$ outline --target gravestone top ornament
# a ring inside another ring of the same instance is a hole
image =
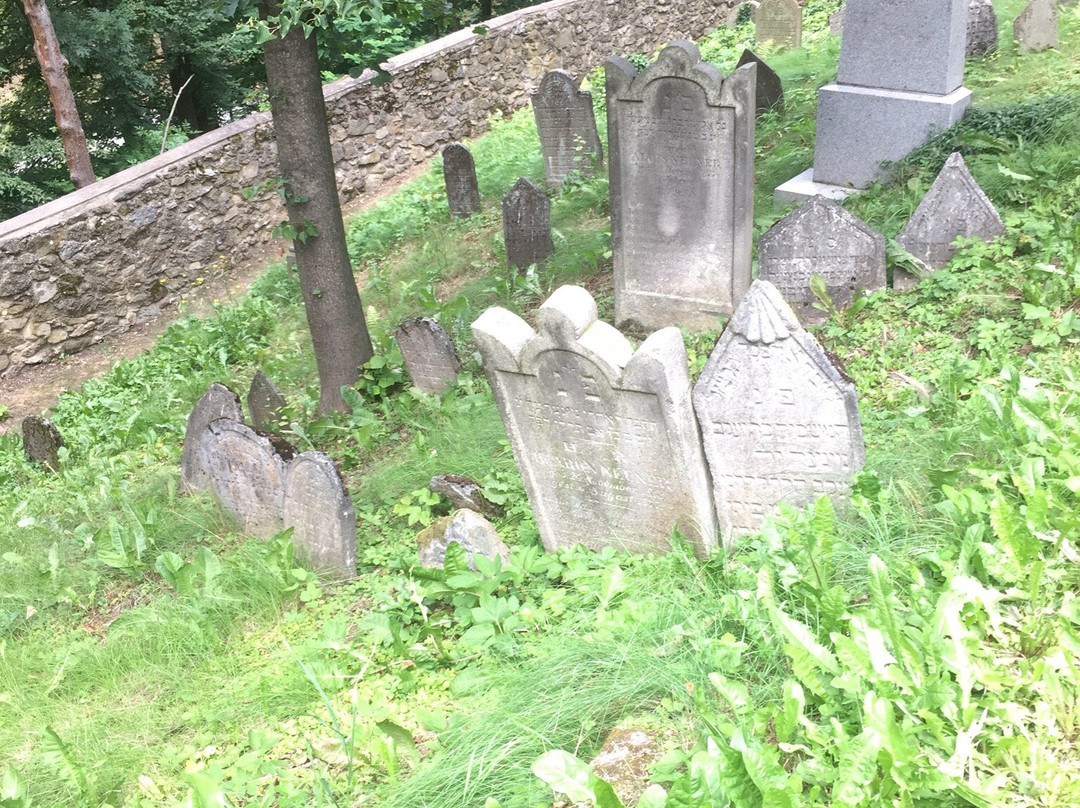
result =
[[[449,209],[453,217],[462,218],[468,217],[480,210],[481,205],[474,159],[470,151],[462,143],[454,142],[445,147],[442,154],[444,181]]]
[[[536,93],[531,98],[538,134],[541,144],[547,183],[558,187],[574,172],[587,177],[593,174],[595,164],[602,160],[602,146],[597,129],[591,92],[580,90],[572,74],[564,70],[553,70],[545,74]]]
[[[432,318],[413,318],[402,323],[395,335],[413,386],[423,392],[439,395],[451,387],[456,381],[461,365],[449,334]]]
[[[550,223],[550,201],[541,189],[526,177],[520,177],[502,201],[505,250],[508,264],[523,272],[530,266],[541,263],[554,252]]]
[[[202,463],[199,445],[203,439],[210,422],[221,419],[227,419],[242,423],[244,419],[240,398],[234,391],[222,384],[214,382],[196,404],[187,421],[181,463],[181,490],[186,492],[204,490],[208,487],[209,482]]]
[[[64,445],[64,441],[59,431],[48,419],[35,415],[27,416],[22,422],[21,427],[24,451],[27,457],[31,462],[40,464],[49,471],[56,472],[60,470],[59,449]]]
[[[795,48],[801,47],[802,21],[802,8],[796,0],[762,0],[754,12],[755,32],[755,42],[770,42],[776,46]]]

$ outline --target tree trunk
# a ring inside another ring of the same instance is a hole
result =
[[[341,386],[351,386],[358,380],[361,366],[374,355],[348,254],[329,137],[315,35],[305,38],[300,26],[295,26],[284,38],[276,37],[263,44],[270,102],[280,171],[284,179],[289,220],[298,235],[294,240],[300,283],[320,379],[320,413],[349,410],[340,393]],[[265,0],[263,8],[268,15],[277,13],[277,0]]]
[[[45,0],[23,0],[24,12],[32,29],[35,53],[41,68],[42,74],[48,88],[71,179],[76,188],[81,188],[96,181],[81,121],[67,74],[67,62],[61,51]]]

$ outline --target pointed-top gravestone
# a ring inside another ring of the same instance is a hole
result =
[[[554,186],[560,186],[570,174],[576,172],[585,176],[593,175],[594,166],[602,159],[602,149],[595,118],[591,93],[579,89],[576,81],[568,71],[554,69],[544,76],[537,92],[531,98],[538,134],[541,144],[547,183]]]
[[[49,471],[56,472],[60,470],[59,450],[64,444],[61,434],[49,420],[35,415],[26,417],[22,422],[21,427],[24,451],[27,457],[31,462],[41,464]]]
[[[481,204],[474,160],[470,151],[462,143],[454,142],[445,147],[442,154],[444,180],[449,209],[453,217],[465,218],[479,211]]]
[[[508,264],[523,272],[532,265],[541,263],[554,252],[550,223],[550,201],[541,189],[527,178],[521,177],[504,198],[502,204],[505,249]]]
[[[1057,47],[1059,42],[1057,5],[1055,0],[1031,0],[1014,22],[1013,31],[1021,54],[1033,53]]]
[[[306,565],[320,572],[326,572],[339,577],[351,577],[355,575],[357,544],[356,518],[352,504],[341,477],[332,460],[321,452],[304,452],[289,461],[285,474],[282,502],[282,519],[284,526],[294,528],[293,539],[298,555]]]
[[[460,362],[449,335],[436,321],[430,318],[414,318],[402,323],[395,335],[413,386],[424,392],[439,395],[454,385],[461,368]]]
[[[718,316],[731,314],[751,281],[756,65],[746,64],[724,78],[716,68],[702,60],[694,44],[680,40],[663,50],[655,62],[640,74],[626,59],[614,58],[606,64],[613,260],[614,264],[616,322],[651,330],[676,324],[695,330],[716,329]]]
[[[759,278],[771,282],[804,324],[820,322],[828,316],[825,312],[814,307],[815,297],[810,288],[811,277],[816,274],[824,278],[828,295],[837,308],[849,307],[859,290],[873,291],[884,288],[886,283],[886,242],[884,236],[832,201],[817,195],[775,224],[758,241]]]
[[[595,301],[584,288],[564,285],[538,310],[538,332],[516,315],[502,308],[488,309],[472,327],[546,550],[582,544],[594,549],[610,546],[636,552],[667,552],[675,526],[702,556],[714,545],[714,522],[699,434],[692,410],[686,353],[679,329],[667,328],[654,333],[635,351],[629,341],[611,326],[598,320]]]
[[[187,421],[181,464],[181,490],[187,492],[207,489],[208,479],[202,466],[199,445],[210,423],[219,419],[227,419],[243,423],[244,417],[239,396],[225,385],[216,382],[211,385],[192,410]]]
[[[933,270],[946,266],[956,252],[953,242],[958,238],[979,238],[989,242],[1005,231],[1004,225],[994,206],[973,178],[960,154],[952,153],[932,185],[896,239],[906,250]]]
[[[255,373],[248,391],[247,402],[252,424],[256,430],[271,432],[276,432],[281,428],[282,424],[283,411],[287,403],[280,389],[269,379],[261,369]]]
[[[755,30],[755,41],[760,43],[771,42],[774,46],[796,48],[801,47],[802,19],[802,8],[796,0],[761,0],[754,14]]]
[[[855,388],[811,335],[805,331],[775,288],[766,281],[756,280],[716,345],[692,394],[711,474],[716,511],[725,539],[758,531],[765,517],[782,501],[798,506],[815,501],[821,495],[843,494],[849,491],[851,478],[864,464],[864,450]]]
[[[784,103],[783,89],[779,76],[759,57],[752,50],[744,49],[737,67],[752,63],[756,65],[756,112],[759,114],[772,109],[782,110]]]
[[[992,0],[970,0],[966,44],[966,56],[971,57],[978,57],[997,51],[999,34],[997,18],[993,7]]]

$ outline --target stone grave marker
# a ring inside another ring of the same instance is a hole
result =
[[[609,546],[636,552],[667,552],[675,525],[701,556],[714,546],[715,528],[700,438],[690,403],[687,358],[679,329],[665,328],[651,335],[636,351],[624,336],[608,324],[598,321],[595,301],[584,288],[564,285],[538,310],[536,331],[516,315],[502,308],[489,308],[472,327],[546,550],[582,544],[594,550]]]
[[[1020,53],[1024,54],[1037,52],[1057,47],[1059,42],[1057,5],[1055,0],[1031,0],[1014,22],[1013,29]]]
[[[714,67],[702,61],[694,44],[680,40],[664,49],[655,62],[640,74],[626,59],[614,58],[606,63],[612,232],[616,322],[650,331],[676,324],[695,330],[716,329],[718,316],[731,314],[751,281],[756,66],[746,63],[726,78]]]
[[[211,422],[221,419],[227,419],[242,423],[244,418],[239,396],[225,385],[215,382],[208,389],[194,407],[187,420],[181,463],[181,490],[186,492],[205,490],[209,484],[202,462],[199,445],[205,436],[206,430]]]
[[[444,180],[449,209],[453,217],[465,218],[479,211],[481,205],[474,159],[470,151],[462,143],[454,142],[445,147],[442,154]]]
[[[508,263],[522,272],[532,265],[541,263],[554,252],[550,223],[550,212],[551,204],[545,193],[527,178],[521,177],[502,201],[505,250]]]
[[[782,84],[778,75],[759,57],[752,51],[745,48],[736,67],[741,67],[746,64],[752,63],[756,65],[756,112],[760,114],[774,108],[778,110],[783,110],[784,100]]]
[[[776,46],[791,48],[801,47],[802,21],[802,8],[796,0],[761,0],[754,14],[755,32],[755,41],[760,43],[769,42]]]
[[[432,492],[447,498],[455,508],[472,510],[487,516],[500,516],[504,514],[504,508],[488,500],[484,494],[480,485],[470,478],[462,475],[450,474],[432,476],[427,488]]]
[[[48,471],[55,472],[59,471],[60,465],[58,453],[64,442],[59,430],[47,419],[36,415],[25,417],[21,424],[24,452],[30,462],[43,465]]]
[[[758,241],[759,278],[771,282],[805,325],[827,319],[827,313],[814,307],[815,298],[810,288],[811,275],[819,275],[824,278],[829,296],[839,309],[849,306],[860,289],[875,291],[886,286],[886,242],[884,237],[836,203],[816,195],[775,224]]]
[[[998,23],[991,0],[970,0],[966,39],[966,56],[971,57],[979,57],[997,51],[999,34]]]
[[[510,560],[510,552],[494,527],[484,516],[473,510],[465,508],[456,511],[453,515],[439,518],[416,537],[420,566],[427,568],[444,568],[447,546],[452,543],[459,544],[465,551],[467,564],[472,569],[476,570],[475,559],[478,555],[490,558],[500,557],[504,563]]]
[[[260,368],[254,375],[247,396],[247,404],[253,427],[257,430],[271,432],[275,432],[280,429],[283,416],[283,411],[287,403],[284,396],[278,387],[269,378]]]
[[[946,266],[956,252],[953,242],[959,237],[979,238],[989,242],[1005,231],[1004,225],[996,209],[972,176],[960,154],[952,153],[932,185],[896,239],[906,250],[933,270]],[[909,285],[906,277],[900,286]]]
[[[288,463],[285,473],[282,500],[282,520],[285,527],[293,527],[293,540],[298,554],[304,563],[315,570],[343,577],[355,576],[357,545],[356,518],[350,497],[332,460],[323,453],[310,451],[297,456]]]
[[[864,450],[855,388],[798,320],[773,286],[766,281],[756,280],[713,350],[692,395],[711,472],[716,510],[725,539],[759,530],[765,517],[781,502],[804,506],[821,496],[848,493],[851,478],[864,464]]]
[[[450,336],[436,321],[430,318],[413,318],[402,323],[395,335],[413,386],[423,392],[439,395],[451,387],[456,381],[461,365]]]
[[[828,22],[831,35],[838,37],[842,37],[843,31],[843,25],[844,7],[840,6],[830,17]]]
[[[537,92],[531,98],[538,134],[541,144],[547,183],[553,186],[560,186],[570,174],[576,172],[585,176],[592,176],[595,166],[602,158],[602,145],[598,134],[591,93],[580,89],[572,74],[563,70],[553,70],[544,75]]]

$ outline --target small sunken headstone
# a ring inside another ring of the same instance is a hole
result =
[[[554,252],[550,222],[550,212],[551,204],[545,193],[527,178],[521,177],[502,201],[505,249],[508,263],[522,272],[532,265],[541,263]]]
[[[444,180],[449,209],[453,217],[464,218],[472,215],[480,211],[481,203],[474,160],[470,151],[462,143],[454,142],[445,147],[442,154]]]
[[[758,240],[759,279],[771,282],[804,324],[820,322],[827,318],[827,313],[814,307],[815,297],[810,288],[811,277],[818,274],[825,280],[827,292],[837,309],[849,306],[861,288],[872,292],[886,286],[886,242],[884,237],[836,203],[816,195],[777,223]]]
[[[59,450],[64,444],[63,438],[55,426],[47,419],[40,416],[33,415],[25,418],[22,422],[21,427],[24,451],[29,461],[43,465],[49,471],[56,472],[60,470]]]
[[[726,77],[702,59],[694,44],[680,40],[664,49],[653,64],[639,74],[629,61],[617,57],[606,63],[610,165],[610,184],[616,323],[635,326],[650,331],[675,324],[695,330],[716,329],[718,316],[730,315],[751,282],[756,66],[747,63]]]
[[[473,480],[463,475],[448,474],[432,477],[427,488],[432,492],[447,498],[455,508],[472,510],[487,516],[501,516],[504,512],[503,507],[492,502],[484,496],[481,486]]]
[[[977,238],[990,241],[1005,231],[1002,220],[992,203],[973,178],[960,154],[952,153],[932,185],[896,239],[906,250],[932,269],[939,269],[947,265],[958,250],[952,244],[958,237]]]
[[[799,506],[815,501],[819,496],[848,493],[851,478],[864,464],[864,450],[855,388],[798,320],[773,286],[766,281],[756,280],[713,350],[692,395],[712,476],[716,510],[725,538],[756,532],[781,501]]]
[[[1059,42],[1057,5],[1055,0],[1031,0],[1014,22],[1014,36],[1017,41],[1019,50],[1021,54],[1033,53],[1057,47]]]
[[[592,175],[596,164],[602,159],[602,145],[598,134],[591,93],[579,89],[578,84],[569,72],[562,70],[552,70],[544,76],[537,91],[531,98],[544,161],[547,184],[554,186],[560,186],[570,174],[576,172],[584,176]]]
[[[802,8],[796,0],[761,0],[754,15],[755,31],[755,41],[760,43],[771,42],[774,46],[797,48],[801,46],[802,23]]]
[[[444,566],[446,551],[449,544],[457,543],[465,550],[467,563],[471,569],[475,569],[475,557],[482,556],[489,558],[500,557],[504,562],[509,560],[510,552],[494,527],[484,516],[470,509],[462,509],[451,515],[437,520],[417,536],[419,563],[424,568],[440,568]]]
[[[430,318],[414,318],[404,322],[397,330],[396,338],[413,386],[423,392],[440,395],[455,383],[461,366],[450,336],[436,321]]]
[[[253,427],[257,430],[264,431],[276,431],[280,429],[284,409],[287,403],[284,396],[278,387],[269,378],[261,369],[256,371],[252,380],[247,397],[247,404]]]
[[[771,109],[783,110],[784,102],[782,83],[778,75],[759,57],[752,51],[745,48],[736,67],[751,63],[756,64],[756,112],[760,114]]]
[[[978,57],[997,51],[999,34],[998,23],[991,0],[970,0],[967,28],[966,51],[967,57]]]
[[[225,385],[214,382],[200,399],[188,417],[182,454],[181,467],[181,490],[187,492],[204,490],[209,486],[209,481],[203,468],[199,446],[210,423],[221,418],[243,423],[244,417],[239,396]]]
[[[293,527],[293,541],[299,557],[314,570],[344,577],[355,576],[357,545],[356,519],[351,500],[333,461],[323,453],[311,451],[300,454],[287,463],[282,501],[282,517],[284,528]]]
[[[687,358],[680,331],[672,326],[652,334],[635,352],[629,341],[613,327],[598,320],[595,301],[584,288],[564,285],[537,311],[538,332],[513,313],[501,308],[489,308],[472,327],[544,544],[548,551],[580,544],[596,550],[608,546],[635,552],[667,552],[675,526],[702,556],[714,545],[714,523],[700,439],[690,403]]]

